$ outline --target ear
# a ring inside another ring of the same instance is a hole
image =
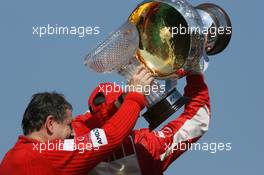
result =
[[[46,120],[45,125],[46,130],[47,128],[47,133],[51,135],[54,133],[54,129],[55,125],[54,126],[55,122],[54,117],[55,116],[49,115]]]

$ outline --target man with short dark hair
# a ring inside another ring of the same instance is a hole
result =
[[[59,139],[71,138],[72,134],[72,129],[71,125],[72,117],[71,118],[72,107],[70,103],[65,99],[63,95],[55,92],[49,93],[50,92],[38,93],[33,96],[31,101],[25,111],[22,122],[23,134],[29,138],[37,138],[41,141]],[[37,132],[43,127],[46,128],[47,133],[51,134],[42,134],[41,136],[37,136],[41,133]]]
[[[109,120],[98,128],[94,128],[78,136],[73,138],[73,133],[71,125],[72,117],[72,107],[61,94],[55,93],[39,93],[34,95],[25,111],[22,122],[22,126],[24,135],[19,136],[18,140],[14,147],[6,154],[0,166],[0,174],[3,175],[56,175],[60,174],[67,175],[79,175],[86,174],[100,162],[108,156],[123,143],[124,139],[129,135],[135,124],[141,110],[146,106],[144,92],[137,92],[129,92],[126,96],[122,105]],[[141,65],[132,78],[132,86],[149,86],[153,80],[149,72],[148,73]]]

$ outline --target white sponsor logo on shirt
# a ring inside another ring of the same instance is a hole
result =
[[[64,140],[63,149],[65,151],[73,151],[74,149],[74,139],[66,139]]]
[[[91,140],[94,147],[97,147],[102,146],[108,144],[107,137],[106,139],[105,131],[102,129],[96,128],[92,130],[91,131],[90,136],[91,134]]]

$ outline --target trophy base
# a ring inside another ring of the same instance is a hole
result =
[[[147,121],[149,124],[149,128],[150,130],[154,130],[157,127],[164,121],[167,119],[174,113],[189,101],[189,98],[183,96],[178,92],[176,88],[175,88],[170,91],[167,94],[162,100],[157,103],[149,108],[148,108],[147,112],[144,113],[143,116]]]

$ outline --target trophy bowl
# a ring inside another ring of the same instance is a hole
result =
[[[174,73],[182,67],[185,63],[188,56],[189,51],[190,47],[190,35],[188,34],[178,35],[172,36],[171,31],[171,27],[178,27],[182,25],[187,28],[188,24],[182,15],[173,7],[167,4],[159,2],[146,2],[133,11],[129,18],[129,19],[137,28],[140,36],[139,45],[136,54],[137,59],[149,69],[153,76],[159,79],[163,79],[174,78]]]
[[[136,26],[139,33],[139,45],[136,54],[136,58],[149,69],[153,76],[159,79],[165,80],[170,79],[178,79],[186,75],[186,73],[199,63],[202,56],[213,55],[220,53],[225,49],[231,39],[232,27],[229,17],[225,11],[220,7],[214,4],[209,3],[201,4],[196,7],[191,6],[186,0],[147,0],[138,5],[138,7],[130,14],[129,21]],[[221,33],[216,30],[221,29]]]

